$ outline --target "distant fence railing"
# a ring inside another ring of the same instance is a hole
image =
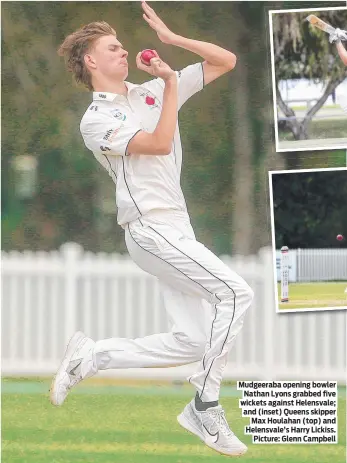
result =
[[[163,308],[157,280],[141,270],[126,256],[88,253],[76,244],[66,244],[57,252],[2,252],[2,375],[53,375],[64,352],[67,340],[76,329],[81,329],[94,339],[113,337],[128,337],[133,338],[169,330],[168,322]],[[244,326],[229,357],[225,373],[226,379],[329,379],[343,382],[345,378],[346,354],[346,311],[275,314],[275,306],[272,251],[266,247],[256,255],[248,257],[223,257],[224,262],[246,279],[255,292],[254,302],[246,316]],[[102,374],[119,377],[183,379],[197,368],[194,364],[176,368],[111,370]],[[211,309],[206,305],[205,317],[211,316]]]
[[[297,111],[297,114],[290,116],[285,116],[278,105],[278,121],[281,122],[298,119],[299,120],[303,119],[308,112],[320,98],[310,98],[304,99],[300,99],[293,99],[285,100],[285,102],[290,108],[296,103],[303,107],[301,110]],[[314,120],[321,119],[339,119],[347,117],[346,114],[346,100],[339,97],[332,107],[330,102],[327,108],[324,104],[319,110],[313,117]]]
[[[289,249],[289,281],[294,282],[329,281],[347,281],[347,248],[328,248],[326,249]],[[277,281],[280,281],[280,250],[276,250],[276,257]]]
[[[319,100],[319,96],[318,98],[309,98],[293,99],[289,99],[285,100],[285,103],[288,105],[292,105],[290,104],[296,103],[301,105],[305,105],[307,110],[308,110]]]

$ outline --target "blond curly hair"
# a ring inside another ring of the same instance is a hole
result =
[[[116,36],[116,32],[107,22],[101,21],[103,22],[93,22],[79,29],[66,37],[64,41],[58,49],[58,55],[64,57],[67,68],[73,75],[76,82],[82,84],[90,90],[93,90],[91,75],[84,62],[84,55],[89,51],[96,40],[103,36],[112,35]]]

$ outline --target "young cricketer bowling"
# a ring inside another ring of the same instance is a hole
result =
[[[241,455],[248,449],[231,431],[222,408],[218,401],[222,377],[228,354],[243,324],[245,313],[252,303],[253,292],[246,282],[195,238],[180,184],[182,152],[178,122],[178,111],[189,98],[210,83],[235,67],[236,59],[234,54],[213,44],[189,39],[173,33],[163,22],[151,7],[142,1],[143,17],[163,43],[183,48],[200,56],[203,60],[176,72],[156,54],[148,66],[141,61],[140,52],[136,58],[137,68],[155,77],[139,86],[126,81],[128,73],[128,53],[112,28],[105,22],[91,23],[67,37],[59,50],[76,79],[93,92],[93,100],[82,118],[80,128],[85,143],[115,182],[119,224],[124,228],[127,248],[131,257],[138,266],[158,278],[168,318],[172,321],[172,331],[136,339],[115,338],[95,341],[78,331],[71,339],[51,388],[51,400],[54,405],[61,405],[70,390],[82,380],[96,374],[99,370],[129,368],[171,367],[199,361],[198,370],[188,379],[196,390],[196,395],[178,417],[179,423],[197,436],[210,447],[225,455]],[[211,320],[206,328],[203,301],[208,301],[211,307]]]

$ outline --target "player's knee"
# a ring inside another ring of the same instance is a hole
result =
[[[244,281],[241,287],[238,292],[238,296],[237,299],[239,300],[240,304],[238,304],[240,308],[244,311],[245,311],[251,306],[254,296],[254,292],[250,286]]]
[[[219,295],[219,299],[226,301],[229,301],[229,304],[237,307],[243,311],[247,310],[250,306],[253,300],[254,296],[254,292],[250,286],[243,280],[241,278],[237,285],[232,286],[232,285],[229,286],[227,291]]]

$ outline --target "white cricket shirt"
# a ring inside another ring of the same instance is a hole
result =
[[[141,130],[152,133],[156,128],[161,112],[165,82],[158,78],[138,85],[125,82],[128,89],[127,97],[118,94],[103,92],[93,92],[93,101],[85,113],[81,121],[80,130],[86,146],[107,171],[116,185],[116,203],[118,210],[117,222],[122,226],[154,210],[169,210],[186,211],[186,205],[180,184],[180,177],[182,161],[182,150],[178,123],[175,133],[170,154],[166,156],[146,155],[135,155],[127,151],[128,144],[135,135]],[[202,89],[204,84],[203,69],[202,63],[196,63],[177,72],[178,84],[178,110],[193,95]]]

